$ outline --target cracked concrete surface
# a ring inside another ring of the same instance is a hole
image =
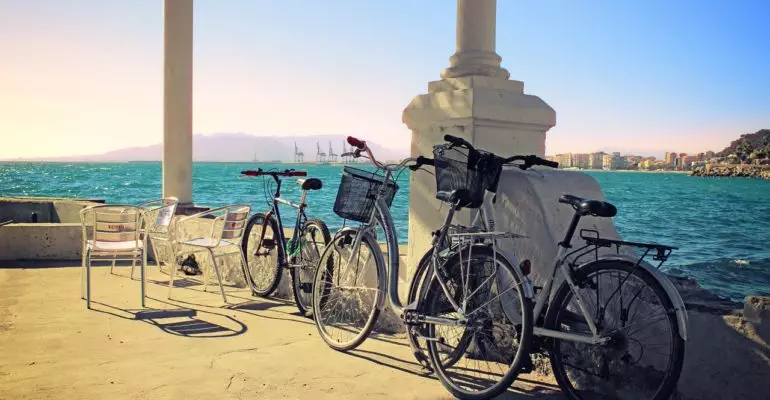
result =
[[[127,268],[118,268],[118,276],[110,275],[108,268],[95,268],[92,287],[93,311],[86,310],[84,301],[80,300],[80,268],[61,267],[57,268],[0,268],[0,399],[248,399],[357,399],[361,398],[420,399],[451,399],[450,395],[433,376],[425,375],[413,359],[403,336],[377,335],[349,354],[329,349],[319,337],[311,320],[299,316],[293,303],[253,298],[243,289],[227,288],[230,305],[224,305],[215,285],[209,286],[209,292],[203,292],[201,284],[174,288],[173,300],[167,300],[167,277],[153,268],[148,268],[147,307],[172,311],[180,308],[195,309],[195,316],[137,320],[134,315],[139,308],[139,282],[129,280]],[[523,375],[504,398],[559,398],[556,385],[548,379],[533,375]]]

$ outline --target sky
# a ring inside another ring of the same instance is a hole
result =
[[[539,96],[557,111],[557,125],[547,133],[547,154],[604,150],[645,152],[721,150],[741,134],[770,127],[770,60],[769,1],[614,1],[498,0],[497,51],[514,80],[524,81],[525,93]],[[194,64],[194,133],[243,132],[258,135],[350,134],[365,137],[392,148],[409,148],[410,132],[400,120],[403,109],[415,95],[426,93],[428,82],[438,80],[455,48],[456,2],[449,0],[270,0],[195,1]],[[156,144],[162,140],[163,53],[162,2],[155,0],[0,0],[0,158],[43,157],[100,153],[119,148]]]

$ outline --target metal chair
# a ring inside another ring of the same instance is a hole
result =
[[[241,244],[250,210],[250,205],[232,205],[189,216],[178,220],[176,224],[176,239],[177,255],[206,251],[210,254],[223,299],[227,304],[227,298],[223,286],[219,266],[217,260],[222,257],[232,255],[237,253],[240,257],[242,269],[247,265],[243,254]],[[186,226],[192,222],[199,223],[210,219],[211,227],[207,236],[200,228],[193,231],[191,238],[185,239],[181,237],[186,231]],[[177,268],[173,268],[170,274],[168,298],[170,299]],[[204,292],[207,288],[207,275],[204,270]]]
[[[161,199],[149,201],[136,205],[144,210],[142,221],[142,233],[147,236],[148,241],[151,246],[154,258],[159,270],[163,272],[161,265],[162,263],[175,269],[175,258],[173,227],[172,222],[178,203],[177,198],[165,198]],[[167,258],[163,259],[159,257],[158,248],[163,247]],[[133,268],[131,275],[133,280]]]
[[[132,205],[96,205],[84,209],[80,211],[82,227],[82,264],[81,297],[86,300],[87,308],[91,309],[91,264],[94,259],[113,262],[109,273],[113,273],[116,261],[132,261],[132,274],[138,260],[140,262],[141,306],[145,307],[145,292],[146,238],[141,233],[143,209]]]

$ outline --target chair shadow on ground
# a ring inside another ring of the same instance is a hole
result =
[[[274,320],[280,320],[308,324],[312,324],[312,320],[300,314],[295,308],[295,312],[288,312],[277,309],[279,307],[294,306],[294,303],[280,299],[261,299],[264,301],[254,301],[254,299],[249,299],[241,298],[250,301],[238,304],[226,305],[226,309],[243,312],[256,317]],[[287,315],[287,317],[269,316],[265,315],[265,311],[272,313]]]
[[[248,329],[246,325],[234,318],[226,315],[215,314],[220,318],[225,318],[237,328],[232,328],[198,318],[197,317],[198,310],[192,309],[125,309],[92,300],[92,305],[97,305],[101,308],[90,308],[94,311],[127,320],[138,321],[157,327],[163,332],[177,336],[206,339],[231,337],[244,334]],[[172,305],[175,305],[158,299],[152,299],[157,301]]]
[[[432,372],[425,369],[415,360],[405,360],[401,358],[390,355],[368,350],[364,350],[359,348],[345,353],[351,356],[402,372],[434,380],[438,380]],[[518,376],[512,387],[506,392],[495,399],[514,399],[527,398],[550,399],[562,399],[559,387],[548,383],[535,381],[524,377]],[[534,387],[530,388],[523,388],[515,382],[525,383]],[[388,341],[389,343],[400,344],[392,342]]]

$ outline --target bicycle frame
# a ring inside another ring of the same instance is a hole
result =
[[[307,190],[302,191],[299,203],[296,203],[280,198],[280,192],[283,181],[276,176],[271,176],[277,184],[273,199],[273,205],[266,215],[262,225],[261,237],[259,239],[257,248],[254,254],[258,253],[261,248],[267,225],[274,214],[278,224],[278,232],[276,232],[285,259],[280,261],[284,263],[284,266],[288,265],[287,243],[284,231],[284,227],[280,213],[279,204],[284,204],[297,209],[297,215],[291,240],[292,244],[296,245],[302,226],[302,222],[308,220],[305,213]]]
[[[538,316],[547,304],[552,290],[557,271],[561,271],[565,280],[575,295],[576,301],[591,331],[591,336],[569,333],[534,326],[534,333],[539,336],[543,336],[594,344],[600,344],[606,342],[609,338],[599,336],[598,331],[586,307],[585,302],[572,279],[570,271],[565,262],[568,247],[579,220],[577,217],[572,222],[563,242],[559,244],[553,271],[540,292],[535,296],[531,283],[527,277],[524,283],[525,295],[535,300],[534,316]],[[487,190],[484,201],[473,219],[472,226],[481,226],[485,232],[493,234],[496,224],[493,207],[495,194]],[[434,270],[433,274],[438,278],[443,290],[447,293],[447,289],[437,273],[438,264],[437,260],[439,245],[434,247],[434,254],[433,258]],[[436,243],[440,244],[442,240],[445,240],[446,232],[454,212],[453,207],[448,214],[441,235]],[[514,261],[512,267],[519,268],[514,254],[503,254],[507,259]],[[454,308],[462,315],[460,305],[456,304],[451,296],[447,297]],[[492,246],[496,245],[497,238],[492,236]]]

